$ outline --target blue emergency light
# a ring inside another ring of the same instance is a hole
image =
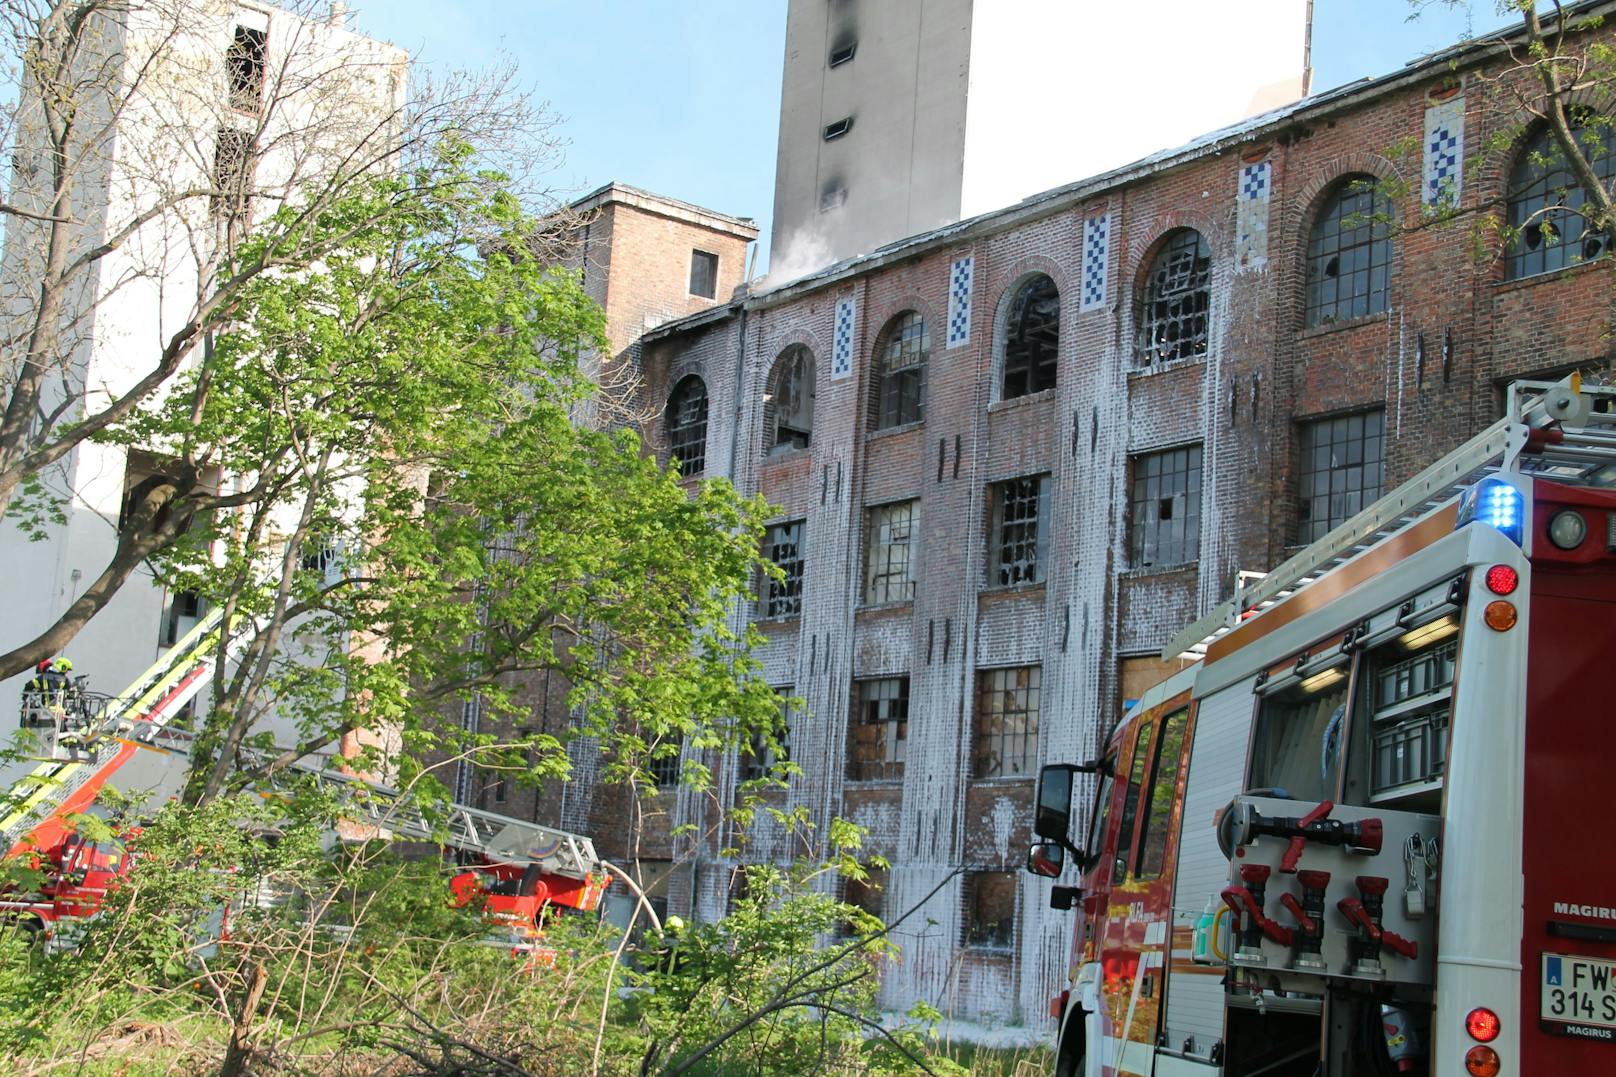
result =
[[[1525,511],[1524,498],[1520,490],[1506,481],[1496,478],[1488,478],[1475,485],[1461,499],[1456,527],[1463,527],[1473,522],[1483,523],[1497,530],[1518,546],[1523,542]]]

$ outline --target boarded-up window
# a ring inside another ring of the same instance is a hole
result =
[[[903,778],[905,760],[909,702],[910,677],[903,676],[858,681],[856,685],[854,716],[849,738],[849,781],[894,780]]]
[[[1036,770],[1039,720],[1041,703],[1041,666],[1005,668],[979,672],[976,720],[973,741],[973,775],[978,778],[1011,777],[1030,777]]]
[[[712,298],[716,296],[718,268],[718,254],[697,250],[692,250],[689,289],[690,294],[705,298]]]

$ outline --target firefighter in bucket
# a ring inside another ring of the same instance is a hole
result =
[[[40,740],[51,759],[75,760],[83,755],[91,732],[82,680],[71,678],[74,663],[64,656],[39,662],[33,677],[24,685],[19,725]]]

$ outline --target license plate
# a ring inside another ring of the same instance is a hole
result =
[[[1544,953],[1542,957],[1542,974],[1540,1016],[1543,1021],[1570,1026],[1557,1030],[1599,1039],[1616,1039],[1616,1025],[1616,961],[1578,956]]]

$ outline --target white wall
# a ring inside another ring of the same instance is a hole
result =
[[[1245,4],[1222,4],[1199,0],[1137,0],[1125,5],[1094,0],[994,0],[976,3],[971,45],[961,217],[969,217],[1129,163],[1301,97],[1308,0],[1261,0]]]

